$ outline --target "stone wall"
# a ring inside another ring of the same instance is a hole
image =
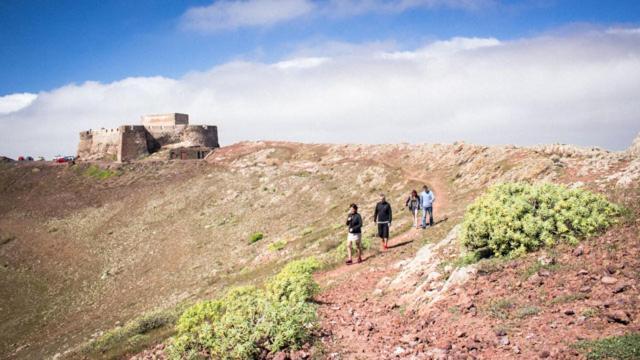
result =
[[[174,126],[147,126],[145,127],[155,142],[150,148],[154,151],[162,147],[172,148],[185,147],[205,147],[214,148],[219,147],[217,130],[217,126],[197,125],[192,125],[188,126],[180,125]]]
[[[146,129],[142,126],[131,126],[127,125],[119,128],[121,136],[117,157],[117,162],[125,162],[139,159],[140,158],[149,154],[148,147],[148,137]]]
[[[189,118],[187,114],[175,113],[171,113],[168,114],[145,115],[141,117],[141,121],[144,126],[164,126],[185,125],[189,125]]]
[[[80,133],[80,140],[77,154],[80,159],[87,160],[116,160],[121,136],[120,129],[101,129],[99,130],[95,130],[85,131]]]
[[[143,125],[127,125],[114,129],[92,130],[81,132],[77,155],[80,160],[107,160],[123,162],[136,160],[155,152],[163,148],[169,149],[188,148],[219,148],[217,126],[199,125],[188,125],[188,114],[168,114],[166,115],[152,115],[143,117]],[[194,154],[201,154],[195,150]]]

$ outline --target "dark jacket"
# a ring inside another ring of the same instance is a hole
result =
[[[391,205],[386,201],[382,201],[376,204],[374,215],[374,220],[377,222],[387,222],[391,223],[392,221],[392,212]]]
[[[361,216],[357,213],[353,214],[349,214],[346,224],[349,228],[349,233],[356,234],[360,234],[362,225],[363,225]]]

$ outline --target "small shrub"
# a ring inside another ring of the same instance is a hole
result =
[[[583,352],[588,360],[605,359],[614,359],[627,360],[640,359],[640,333],[630,333],[620,336],[614,336],[596,340],[589,340],[577,342],[573,347]]]
[[[581,300],[587,299],[589,295],[582,293],[574,293],[572,294],[568,294],[559,296],[554,298],[550,301],[550,305],[563,304]]]
[[[276,252],[274,251],[279,251],[285,248],[286,244],[286,241],[282,240],[278,240],[268,245],[268,249],[271,251]]]
[[[491,188],[468,207],[464,217],[461,238],[462,244],[470,251],[489,251],[491,255],[502,256],[517,256],[547,246],[552,246],[559,240],[575,245],[579,238],[591,236],[597,234],[616,222],[621,210],[618,206],[610,203],[603,196],[595,194],[583,189],[569,189],[561,185],[549,184],[534,185],[523,183],[505,183]]]
[[[534,316],[540,313],[540,308],[539,308],[535,306],[526,306],[521,308],[517,310],[516,316],[521,319],[524,318],[531,316]]]
[[[264,234],[261,232],[256,232],[252,234],[251,234],[249,239],[249,243],[252,244],[263,239],[264,238]]]
[[[509,299],[497,299],[489,302],[488,311],[490,315],[496,318],[503,319],[507,319],[509,315],[509,311],[514,305],[513,301]]]
[[[136,346],[148,338],[143,336],[152,331],[175,323],[178,317],[178,313],[172,309],[167,310],[158,311],[145,314],[135,319],[128,322],[123,326],[108,331],[94,341],[90,342],[83,346],[81,351],[86,354],[97,353],[103,353],[114,349],[124,343],[126,343],[130,346]]]
[[[586,308],[588,309],[584,309],[581,313],[581,315],[587,318],[591,318],[596,316],[600,313],[599,312],[597,308]]]
[[[315,329],[317,321],[315,305],[310,302],[311,298],[319,289],[313,278],[311,273],[320,267],[320,263],[313,258],[291,262],[267,282],[265,289],[261,289],[251,286],[232,288],[222,299],[201,302],[186,310],[180,318],[176,327],[178,333],[172,340],[168,350],[169,358],[176,359],[192,358],[202,351],[217,359],[246,359],[255,358],[264,351],[274,353],[284,349],[296,349],[310,338],[311,332]]]

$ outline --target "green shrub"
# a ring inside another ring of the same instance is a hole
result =
[[[268,249],[273,252],[283,250],[286,245],[286,241],[282,240],[278,240],[268,245]]]
[[[185,311],[178,321],[176,328],[178,333],[173,339],[168,350],[169,356],[174,359],[195,358],[199,352],[206,352],[214,359],[248,359],[255,358],[264,350],[272,353],[289,348],[295,349],[308,340],[317,323],[315,306],[310,302],[311,298],[319,289],[312,277],[312,272],[319,268],[320,264],[317,260],[310,258],[289,263],[276,275],[267,282],[265,289],[249,286],[230,289],[225,296],[218,300],[200,302]]]
[[[575,344],[574,347],[586,354],[586,358],[590,360],[601,359],[616,359],[625,360],[640,359],[640,333],[630,333],[620,336],[614,336],[597,340],[581,341]]]
[[[602,196],[582,189],[569,189],[561,185],[549,184],[505,183],[491,188],[468,207],[464,218],[461,239],[463,245],[471,251],[484,252],[489,255],[506,256],[506,255],[517,256],[544,246],[553,246],[558,239],[575,245],[579,238],[591,236],[597,234],[616,222],[621,208],[609,202]]]
[[[252,234],[251,234],[249,239],[249,243],[252,244],[263,239],[264,238],[264,234],[261,232],[256,232]]]

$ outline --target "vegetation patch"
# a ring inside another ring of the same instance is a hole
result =
[[[631,333],[620,336],[614,336],[596,340],[590,340],[577,342],[573,347],[584,353],[587,359],[591,360],[602,359],[616,359],[625,360],[640,359],[640,333]]]
[[[562,185],[550,184],[506,183],[492,187],[468,207],[463,221],[461,237],[462,244],[469,250],[476,253],[483,252],[490,256],[517,256],[546,246],[551,247],[558,241],[563,241],[573,245],[578,243],[578,239],[595,235],[617,222],[622,208],[609,202],[602,196],[583,189],[570,189]]]
[[[206,353],[209,357],[217,359],[246,359],[255,358],[264,353],[274,353],[284,349],[296,349],[310,339],[311,333],[317,326],[316,307],[310,300],[320,289],[311,274],[320,267],[320,263],[313,258],[291,262],[276,275],[268,281],[264,289],[251,286],[237,287],[230,290],[221,299],[200,302],[186,310],[176,324],[177,334],[171,341],[168,350],[169,358],[176,359],[194,358],[199,354]]]
[[[90,177],[94,178],[98,180],[104,180],[110,178],[114,176],[119,176],[120,174],[119,172],[108,169],[103,169],[96,165],[90,165],[88,168],[83,171],[84,176]]]
[[[540,313],[540,308],[535,306],[525,306],[517,310],[516,317],[517,317],[521,319],[532,316],[534,316]]]
[[[268,249],[271,251],[275,252],[276,251],[280,251],[284,249],[286,245],[286,241],[282,240],[278,240],[268,245]]]
[[[573,294],[568,294],[559,296],[552,299],[549,303],[550,305],[563,304],[587,299],[589,295],[582,293],[571,293]]]
[[[81,352],[86,355],[95,354],[113,353],[115,351],[125,352],[139,348],[140,346],[147,345],[149,338],[147,334],[155,330],[169,326],[173,326],[176,322],[180,313],[180,308],[152,312],[141,316],[128,322],[123,326],[108,331],[96,339],[89,342],[82,347]],[[125,348],[121,349],[124,343]]]
[[[514,307],[514,302],[510,299],[502,298],[504,299],[498,299],[490,301],[489,305],[488,305],[487,309],[490,315],[496,318],[501,319],[508,319],[510,310]]]
[[[252,234],[251,234],[249,238],[249,243],[252,244],[263,239],[264,238],[264,234],[261,232],[256,232]]]

